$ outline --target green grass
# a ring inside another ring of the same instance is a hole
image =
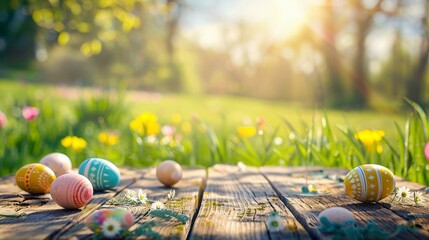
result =
[[[311,108],[294,103],[275,102],[230,96],[201,96],[177,94],[159,94],[131,91],[108,91],[91,88],[75,88],[36,84],[0,79],[0,108],[8,117],[7,127],[0,130],[0,174],[11,174],[25,163],[38,162],[45,154],[55,151],[64,152],[70,156],[76,168],[85,158],[97,156],[108,159],[116,164],[141,167],[153,166],[165,159],[173,159],[184,165],[210,166],[217,163],[235,164],[241,162],[250,165],[319,165],[352,168],[365,163],[377,163],[390,168],[396,174],[421,183],[429,184],[428,166],[423,153],[424,143],[428,141],[428,124],[426,111],[413,103],[406,103],[409,109],[398,114],[369,111],[340,111]],[[129,123],[142,112],[151,112],[159,119],[155,122],[161,126],[170,125],[175,128],[175,132],[171,137],[160,132],[151,137],[130,130]],[[375,142],[373,147],[382,146],[383,152],[372,151],[371,147],[356,139],[355,134],[364,129],[384,130],[385,135],[381,141]],[[87,141],[87,146],[79,152],[61,145],[61,139],[67,136],[79,136]],[[20,109],[26,105],[37,106],[42,113],[33,121],[27,123],[20,114]],[[104,144],[99,141],[97,135],[104,131],[114,132],[119,138],[119,143],[114,145]],[[246,125],[261,131],[253,136],[243,137],[237,131],[237,127]],[[181,115],[181,123],[172,123],[172,115]],[[260,130],[257,124],[259,118],[264,118],[265,124]],[[188,132],[182,129],[184,123],[191,125],[192,131]]]

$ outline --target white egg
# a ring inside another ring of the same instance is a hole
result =
[[[319,222],[322,217],[326,217],[331,223],[336,223],[341,225],[346,226],[350,224],[354,224],[355,222],[356,221],[352,212],[342,207],[332,207],[322,211],[319,215]]]
[[[159,181],[166,186],[171,186],[177,183],[177,182],[181,180],[182,176],[182,169],[180,165],[176,162],[172,160],[167,160],[160,163],[156,170],[156,175]]]
[[[51,153],[43,157],[40,161],[40,163],[52,169],[56,176],[57,177],[70,172],[72,171],[72,164],[70,158],[66,155],[62,153],[60,153],[54,152],[56,153]]]

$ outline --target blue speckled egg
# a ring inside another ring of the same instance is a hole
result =
[[[112,189],[120,183],[121,176],[118,168],[112,163],[104,159],[98,158],[89,158],[80,164],[79,169],[79,174],[83,175],[89,179],[93,186],[94,190],[101,190]]]

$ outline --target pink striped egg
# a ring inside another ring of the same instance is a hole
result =
[[[51,197],[57,204],[66,209],[77,209],[82,207],[89,203],[93,195],[93,188],[91,182],[85,177],[81,175],[74,173],[68,173],[60,176],[52,183],[51,188]]]

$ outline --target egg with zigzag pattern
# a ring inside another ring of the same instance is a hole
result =
[[[344,180],[345,189],[347,195],[361,202],[367,203],[372,202],[377,202],[385,198],[391,194],[395,188],[396,182],[394,174],[390,170],[383,166],[375,164],[366,164],[357,167],[350,171],[347,175]]]
[[[112,163],[104,159],[100,158],[89,158],[80,164],[79,169],[79,174],[83,175],[89,179],[93,186],[94,190],[104,190],[111,189],[115,187],[119,184],[121,179],[121,175],[119,169]]]

